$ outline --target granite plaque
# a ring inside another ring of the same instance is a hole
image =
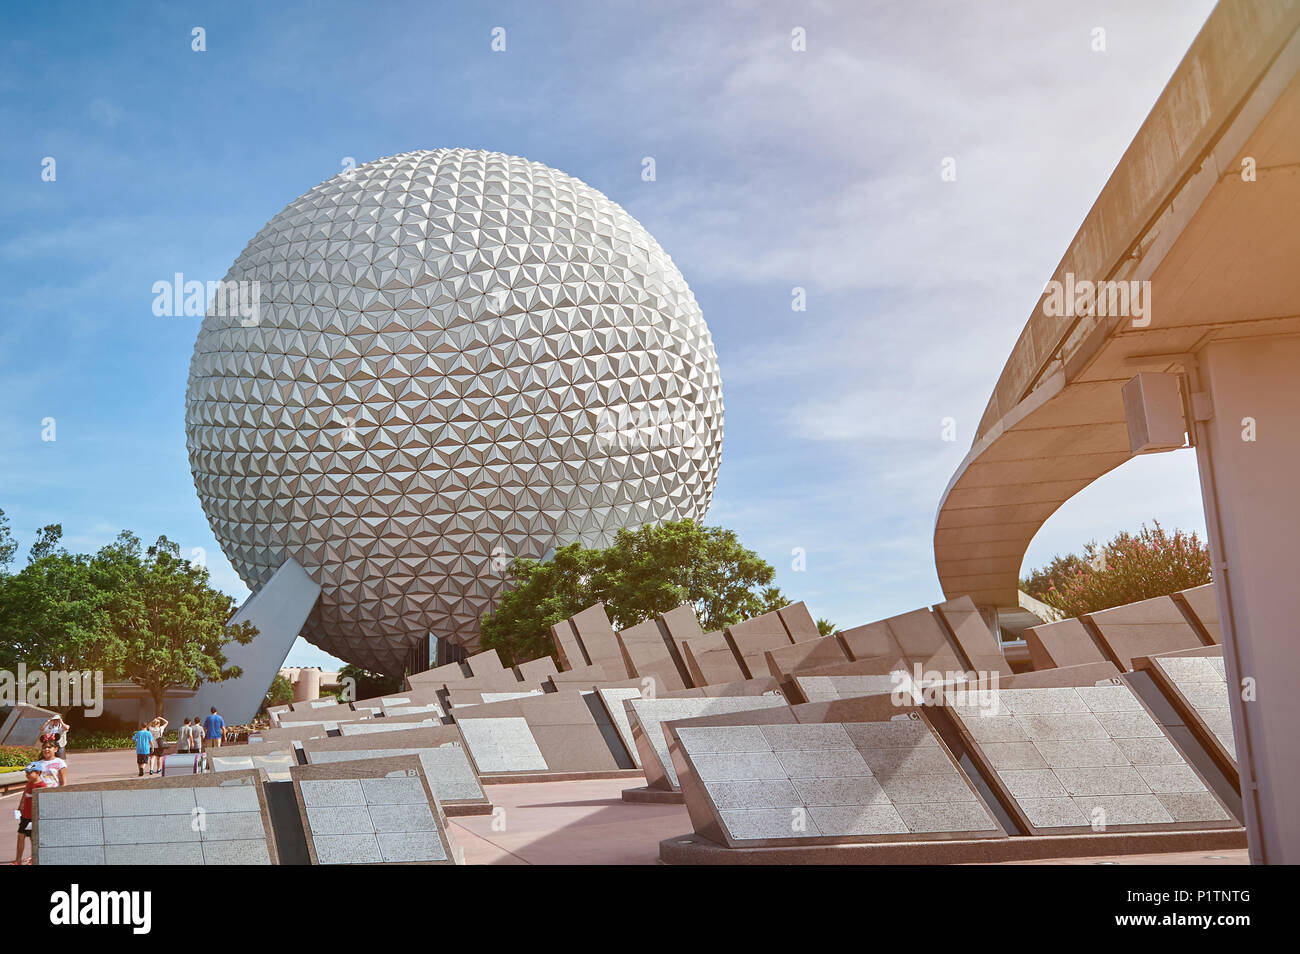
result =
[[[825,723],[715,726],[669,725],[668,734],[689,772],[688,807],[700,833],[730,845],[838,843],[895,838],[1001,837],[1002,829],[925,722],[917,719],[872,723]]]
[[[1237,824],[1175,747],[1126,684],[1080,687],[989,690],[977,705],[954,704],[952,695],[946,700],[956,721],[1032,831],[1058,833],[1120,829],[1200,826],[1225,827]]]
[[[256,770],[234,770],[222,773],[83,784],[36,791],[33,833],[34,856],[36,864],[181,864],[275,864],[276,856],[262,784],[267,776]]]

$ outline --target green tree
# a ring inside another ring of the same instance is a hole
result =
[[[1208,547],[1195,533],[1186,534],[1178,530],[1169,535],[1155,520],[1153,530],[1144,524],[1137,534],[1122,532],[1100,548],[1095,541],[1086,544],[1083,556],[1056,557],[1048,566],[1034,572],[1021,582],[1021,588],[1031,596],[1061,610],[1065,616],[1072,617],[1167,594],[1211,582],[1211,565]]]
[[[12,535],[8,519],[2,509],[0,509],[0,577],[5,576],[17,550],[17,543]]]
[[[819,618],[815,621],[820,636],[825,637],[833,635],[838,632],[838,627],[831,620],[824,618]]]
[[[759,599],[761,606],[760,613],[766,614],[783,608],[791,603],[778,587],[770,586],[763,589],[759,595]]]
[[[49,524],[37,531],[38,535],[29,552],[29,564],[34,563],[48,556],[58,553],[64,552],[58,545],[62,537],[62,529],[61,524]]]
[[[277,673],[268,689],[261,706],[263,713],[271,707],[290,704],[293,698],[293,686],[289,679],[282,674]]]
[[[122,676],[147,690],[160,714],[166,690],[175,687],[195,688],[203,682],[217,682],[243,675],[238,666],[229,666],[223,650],[231,640],[247,645],[258,632],[251,623],[227,624],[236,604],[232,598],[212,588],[207,569],[180,558],[180,547],[163,536],[141,556],[139,538],[126,532],[96,556],[100,576],[110,595],[110,623],[113,634],[123,645]]]
[[[549,627],[602,600],[616,629],[624,629],[686,603],[692,604],[705,630],[717,630],[789,602],[771,585],[774,568],[740,544],[734,532],[718,527],[703,527],[690,520],[619,530],[613,545],[602,550],[585,548],[576,543],[557,549],[549,562],[517,558],[507,570],[512,586],[501,599],[495,611],[482,619],[481,646],[498,649],[509,661],[521,661],[554,653]]]
[[[21,661],[31,668],[59,671],[86,669],[116,672],[122,660],[121,644],[113,638],[108,624],[110,600],[97,583],[91,558],[59,551],[46,553],[15,574],[0,580],[0,664],[11,670]]]

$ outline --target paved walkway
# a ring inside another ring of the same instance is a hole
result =
[[[684,806],[623,803],[620,791],[635,786],[636,780],[611,779],[569,782],[490,785],[484,787],[497,812],[490,816],[467,816],[448,820],[452,837],[469,864],[593,864],[616,865],[657,864],[659,841],[689,832],[692,828]],[[1249,863],[1246,850],[1240,849],[1113,857],[1081,858],[1027,862],[1017,864],[1232,865]],[[68,759],[71,783],[113,780],[136,777],[135,751],[126,749],[102,752],[70,752]],[[0,817],[11,818],[21,793],[15,792],[0,799]],[[11,861],[15,843],[11,840],[3,851],[5,861]],[[153,780],[147,775],[139,784],[147,785]]]

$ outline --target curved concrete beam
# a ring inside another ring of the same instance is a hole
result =
[[[1225,2],[1214,10],[1097,200],[1053,275],[1053,281],[1149,281],[1153,313],[1135,325],[1130,316],[1062,318],[1047,314],[1040,299],[1000,376],[971,448],[944,493],[936,518],[934,542],[937,571],[946,597],[970,594],[979,605],[1016,607],[1022,557],[1038,529],[1068,498],[1132,457],[1120,389],[1139,371],[1181,371],[1182,357],[1214,337],[1277,333],[1281,324],[1300,324],[1300,292],[1293,263],[1300,259],[1300,243],[1292,226],[1300,188],[1300,0]],[[1240,176],[1246,157],[1254,162],[1255,182]]]

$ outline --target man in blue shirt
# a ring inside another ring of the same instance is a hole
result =
[[[220,747],[225,724],[216,707],[212,707],[209,716],[205,717],[203,721],[205,737],[204,748]]]
[[[137,759],[138,773],[141,778],[144,774],[144,769],[150,757],[154,743],[154,737],[147,724],[141,724],[140,729],[132,737],[135,743]]]

